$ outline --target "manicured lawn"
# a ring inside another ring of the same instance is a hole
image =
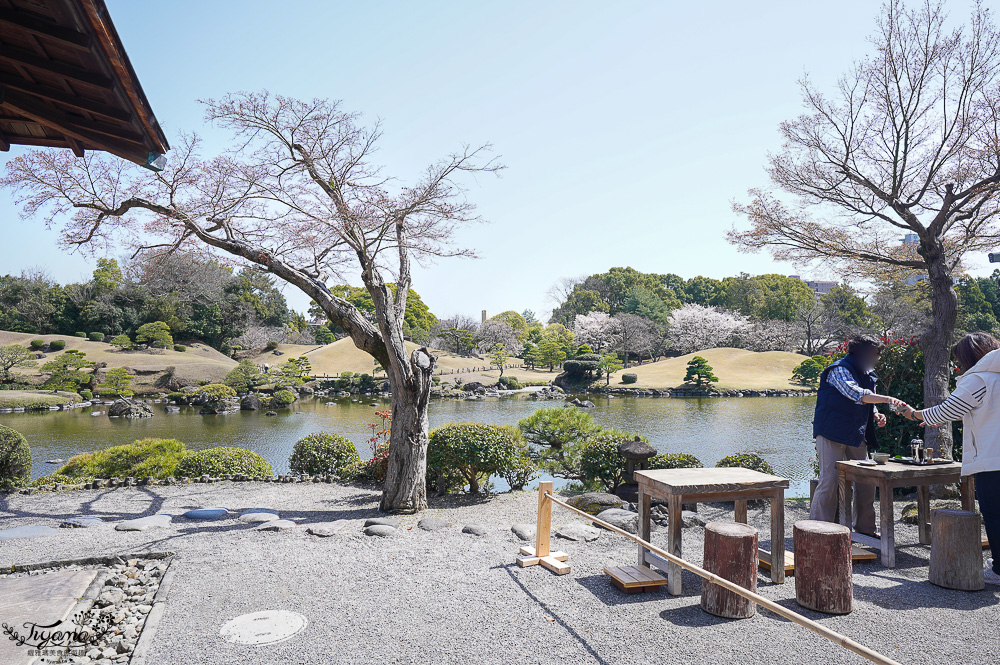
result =
[[[0,408],[11,408],[42,409],[69,403],[81,399],[77,394],[64,392],[54,393],[50,391],[41,392],[37,391],[22,391],[0,390]]]

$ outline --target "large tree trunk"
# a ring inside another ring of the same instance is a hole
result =
[[[388,465],[380,508],[383,512],[402,513],[414,513],[427,508],[426,469],[428,438],[428,407],[432,376],[435,360],[425,348],[414,350],[410,358],[412,376],[407,380],[401,380],[395,368],[386,368],[390,377],[392,417],[390,435]]]
[[[920,339],[925,364],[924,383],[924,407],[934,406],[944,401],[949,396],[950,358],[957,317],[957,298],[951,273],[944,261],[943,247],[924,255],[928,263],[929,279],[932,291],[932,324]],[[942,457],[951,458],[953,451],[952,427],[950,423],[939,428],[925,427],[925,446],[934,448]]]

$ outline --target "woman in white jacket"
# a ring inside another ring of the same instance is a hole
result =
[[[920,410],[907,406],[901,414],[905,417],[921,421],[930,426],[939,426],[949,421],[963,420],[963,446],[962,475],[975,475],[976,493],[992,554],[1000,547],[1000,407],[1000,352],[1000,342],[988,333],[976,332],[965,336],[952,348],[959,375],[955,391],[942,404]],[[1000,585],[1000,561],[989,558],[984,573],[986,583]]]

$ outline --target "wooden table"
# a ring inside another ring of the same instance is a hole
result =
[[[634,475],[638,484],[639,538],[650,541],[651,527],[650,511],[652,498],[666,499],[668,510],[668,540],[667,551],[678,557],[682,557],[682,505],[686,503],[729,501],[735,501],[735,521],[747,523],[747,500],[765,499],[771,502],[771,532],[772,560],[783,561],[785,548],[784,509],[784,490],[789,487],[790,480],[742,468],[698,468],[694,469],[637,470]],[[669,594],[678,595],[682,593],[681,568],[639,545],[638,564],[644,566],[654,565],[667,573]],[[771,566],[771,578],[776,584],[785,582],[784,566]]]
[[[884,465],[862,466],[859,460],[837,462],[839,486],[838,491],[840,523],[853,530],[853,521],[850,517],[852,504],[848,482],[876,485],[879,489],[881,535],[880,539],[852,532],[852,541],[880,548],[882,565],[891,568],[895,568],[895,548],[893,496],[893,487],[917,486],[918,525],[919,543],[930,544],[929,508],[930,504],[930,485],[960,482],[962,509],[971,511],[975,510],[974,480],[972,476],[961,476],[962,463],[956,462],[944,464],[921,466],[889,461]]]

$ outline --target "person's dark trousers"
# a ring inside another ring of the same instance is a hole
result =
[[[1000,470],[974,474],[976,494],[993,558],[993,571],[1000,575]]]

